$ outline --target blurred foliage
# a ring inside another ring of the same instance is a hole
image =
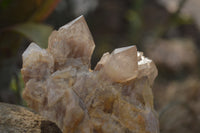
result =
[[[52,27],[41,23],[53,10],[56,6],[59,0],[6,0],[0,0],[0,101],[6,102],[17,103],[21,103],[20,94],[21,87],[19,78],[15,72],[19,73],[19,71],[16,63],[20,61],[18,57],[20,53],[20,50],[27,46],[26,39],[28,39],[35,42],[42,47],[47,47],[48,37],[53,29]],[[11,88],[16,91],[11,91],[10,88]],[[9,95],[6,97],[3,95],[5,94]],[[11,86],[9,85],[11,81]],[[16,85],[13,83],[16,82]]]
[[[22,92],[24,87],[24,83],[21,73],[17,73],[13,75],[11,79],[10,85],[10,89],[14,92],[17,97],[19,103],[18,104],[22,105],[26,105],[26,103],[22,98]]]
[[[142,14],[141,14],[143,10],[145,2],[145,0],[135,0],[131,2],[131,7],[127,12],[126,18],[130,25],[129,33],[130,33],[131,40],[135,41],[133,42],[138,42],[138,41],[140,34],[141,31],[144,23],[143,22],[142,18]]]
[[[1,0],[0,3],[0,24],[0,28],[4,28],[8,26],[14,25],[18,23],[21,23],[26,21],[30,21],[39,22],[43,20],[52,12],[59,0],[20,0]]]
[[[48,38],[50,34],[53,30],[53,28],[49,26],[42,24],[32,23],[28,22],[30,23],[25,23],[18,25],[17,25],[11,29],[14,31],[15,31],[28,38],[32,41],[33,41],[40,46],[44,48],[46,48],[48,44]]]

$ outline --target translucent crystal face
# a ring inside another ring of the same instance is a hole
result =
[[[154,80],[157,74],[157,70],[153,62],[149,59],[145,58],[141,52],[137,52],[136,46],[132,46],[116,49],[110,54],[106,52],[97,64],[94,71],[89,70],[91,56],[95,46],[93,40],[83,16],[81,16],[58,30],[53,32],[49,38],[49,45],[47,49],[42,49],[34,43],[31,44],[23,54],[23,63],[22,74],[26,83],[23,95],[29,106],[51,121],[53,121],[62,129],[63,133],[148,133],[159,133],[158,120],[156,114],[153,108],[153,96],[150,87]]]
[[[103,66],[102,69],[103,70],[105,75],[106,75],[112,80],[116,82],[126,82],[135,78],[136,78],[138,70],[137,57],[137,51],[135,46],[128,46],[130,47],[119,48],[114,50],[111,54],[111,55],[108,54],[103,56],[101,60],[103,60],[104,61],[100,61],[101,65]],[[97,66],[99,65],[98,63]],[[106,60],[105,58],[106,56]]]
[[[88,27],[83,16],[80,16],[80,17],[71,22],[70,23],[63,26],[58,30],[60,31],[55,31],[50,35],[49,40],[48,51],[54,56],[56,63],[61,64],[67,63],[66,62],[68,57],[69,58],[82,58],[88,65],[90,62],[91,56],[95,47],[95,45]]]

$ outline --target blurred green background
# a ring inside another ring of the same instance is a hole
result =
[[[96,43],[96,47],[92,59],[92,69],[106,51],[110,52],[116,48],[131,45],[136,45],[139,51],[143,51],[144,55],[154,60],[159,71],[159,75],[157,78],[153,87],[155,107],[159,115],[161,133],[196,133],[200,132],[200,81],[199,77],[200,73],[199,59],[200,49],[200,0],[27,0],[0,0],[0,102],[4,102],[23,105],[25,104],[21,97],[21,93],[23,89],[24,85],[21,77],[20,70],[22,66],[22,54],[32,40],[42,47],[46,49],[48,37],[53,29],[57,29],[80,15],[84,15]]]

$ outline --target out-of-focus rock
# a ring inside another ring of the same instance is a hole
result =
[[[180,40],[182,39],[174,39],[172,40],[158,40],[148,45],[148,47],[146,50],[147,55],[155,61],[156,65],[163,67],[167,70],[167,69],[172,71],[175,72],[179,72],[186,69],[189,70],[194,70],[197,65],[198,62],[197,51],[196,47],[192,41],[186,39]]]
[[[165,7],[169,12],[173,13],[177,11],[179,7],[179,5],[182,0],[157,0],[158,2],[159,3]]]
[[[200,114],[198,110],[200,110],[200,104],[199,100],[200,92],[200,88],[199,79],[193,75],[198,75],[198,58],[197,49],[192,41],[185,39],[176,39],[172,40],[158,40],[150,44],[146,50],[147,55],[154,60],[160,71],[161,69],[160,75],[167,74],[163,77],[160,77],[154,85],[153,91],[155,98],[155,108],[159,113],[160,129],[162,133],[195,133],[200,132],[199,126],[200,122],[199,118]],[[187,74],[191,77],[187,79],[186,75]],[[174,77],[179,78],[173,81]]]
[[[156,102],[157,108],[157,109],[160,113],[160,128],[162,133],[181,133],[185,132],[190,133],[196,133],[200,132],[200,127],[199,129],[200,121],[200,111],[199,113],[200,107],[200,80],[196,77],[191,77],[181,81],[176,81],[170,82],[166,84],[162,83],[163,82],[159,83],[155,86],[155,100],[160,102]]]
[[[94,43],[85,21],[82,16],[77,19],[53,32],[49,39],[49,45],[47,50],[30,46],[23,55],[23,65],[22,72],[26,86],[23,95],[24,98],[30,107],[37,111],[43,116],[52,121],[56,122],[58,126],[62,129],[63,133],[146,133],[159,133],[159,126],[157,116],[153,106],[153,97],[151,87],[152,84],[157,75],[157,70],[152,60],[148,59],[140,52],[137,52],[135,45],[114,50],[111,54],[107,53],[104,55],[97,65],[94,71],[89,69],[91,55],[94,48]],[[43,71],[43,66],[49,66],[45,68]],[[42,58],[46,56],[45,60]]]

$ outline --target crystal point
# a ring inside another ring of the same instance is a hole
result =
[[[83,16],[81,16],[71,22],[63,26],[57,31],[55,31],[50,35],[49,40],[48,51],[54,56],[56,63],[61,64],[61,65],[67,62],[67,58],[82,58],[85,62],[89,64],[90,62],[91,56],[95,47],[95,45],[92,37],[86,22]]]
[[[128,46],[130,47],[125,47],[116,49],[109,55],[108,53],[104,54],[100,61],[97,65],[95,70],[97,70],[101,67],[104,74],[106,75],[112,80],[116,82],[126,82],[133,79],[137,77],[138,70],[137,57],[137,50],[135,46]]]
[[[157,70],[152,60],[148,59],[140,52],[137,52],[136,46],[132,46],[116,49],[110,54],[106,52],[96,66],[94,71],[91,71],[88,66],[94,47],[95,46],[90,33],[83,16],[82,16],[57,30],[53,32],[49,38],[49,45],[47,50],[41,48],[35,44],[32,43],[26,50],[23,55],[23,64],[22,73],[25,83],[25,88],[23,93],[23,97],[27,102],[29,106],[46,118],[56,123],[62,131],[64,133],[149,133],[159,133],[158,119],[153,107],[153,96],[150,87],[154,80],[157,74]]]
[[[48,53],[45,49],[40,48],[37,44],[33,43],[30,44],[30,45],[23,54],[23,67],[21,71],[22,71],[23,77],[25,81],[27,81],[32,78],[36,78],[41,80],[45,79],[48,75],[50,75],[54,68],[54,60],[52,55]],[[38,74],[39,73],[41,74]]]

